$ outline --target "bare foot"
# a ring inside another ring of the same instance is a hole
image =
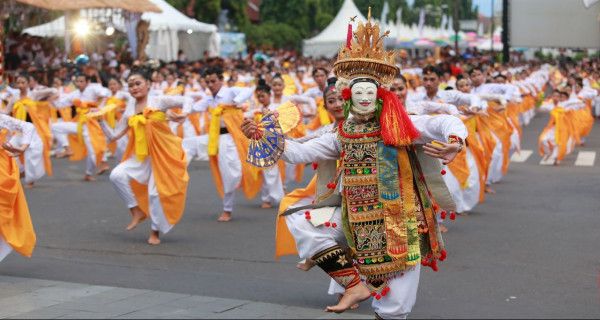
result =
[[[317,264],[311,259],[305,259],[297,263],[296,267],[301,270],[304,271],[308,271]]]
[[[90,175],[85,175],[84,179],[83,180],[87,182],[91,182],[96,181],[96,179]]]
[[[370,291],[363,282],[353,287],[346,290],[343,295],[339,302],[336,306],[328,306],[326,309],[327,312],[341,313],[349,309],[356,304],[368,299],[371,295]]]
[[[152,230],[149,237],[147,242],[148,242],[149,245],[158,245],[162,242],[161,241],[159,238],[159,231],[156,231]]]
[[[32,189],[34,187],[34,183],[32,181],[31,183],[27,183],[25,187],[27,189]]]
[[[59,158],[63,158],[70,157],[73,153],[69,150],[65,149],[64,151],[56,154],[56,158],[61,159]]]
[[[144,220],[145,220],[146,216],[142,210],[138,207],[135,207],[130,209],[132,216],[131,222],[129,224],[126,228],[127,231],[130,231],[136,228],[138,224]]]
[[[355,304],[350,307],[351,311],[352,310],[358,309],[359,305],[358,303]],[[338,294],[338,302],[342,300],[340,299],[342,299],[344,295],[342,294]]]
[[[439,231],[442,233],[446,233],[448,230],[443,224],[439,224],[438,227]]]
[[[231,219],[231,212],[224,211],[220,216],[217,221],[220,222],[229,222]]]
[[[107,172],[110,168],[106,162],[102,162],[101,165],[101,167],[97,173],[97,175],[101,175]]]
[[[485,193],[495,194],[496,192],[495,190],[488,186],[486,186],[485,189]]]
[[[272,206],[270,202],[264,202],[261,204],[261,208],[265,209],[269,209],[273,207]]]

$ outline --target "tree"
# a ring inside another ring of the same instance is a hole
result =
[[[221,0],[202,0],[198,1],[180,0],[167,0],[167,2],[180,11],[184,13],[188,12],[188,5],[193,1],[193,6],[192,11],[195,13],[192,17],[200,21],[213,24],[217,23],[218,18],[221,8]]]

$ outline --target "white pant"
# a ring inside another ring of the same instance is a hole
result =
[[[17,161],[21,172],[25,172],[25,177],[24,179],[25,183],[32,183],[40,179],[45,175],[45,171],[43,149],[43,144],[37,132],[33,132],[31,143],[24,153],[24,163]],[[22,135],[18,134],[11,137],[10,142],[12,145],[19,146],[23,144],[22,139]]]
[[[189,118],[184,121],[182,125],[183,127],[183,138],[187,138],[196,136],[196,132]],[[177,135],[177,129],[179,125],[179,123],[177,122],[169,121],[169,125],[171,129],[172,132],[176,135]]]
[[[334,213],[330,221],[339,225],[335,228],[322,226],[315,227],[305,218],[304,210],[290,214],[285,217],[287,225],[295,240],[298,251],[300,257],[306,259],[310,258],[319,252],[336,245],[346,245],[346,239],[342,228],[341,217],[341,208],[337,208]],[[398,319],[405,318],[411,311],[415,303],[419,281],[420,269],[419,263],[414,269],[403,273],[404,274],[387,282],[390,289],[387,295],[379,300],[372,299],[372,308],[376,313],[385,319]],[[335,285],[330,285],[330,293],[343,293],[343,288],[336,283]],[[314,200],[310,197],[298,201],[294,206],[302,206],[310,204]]]
[[[224,189],[223,206],[223,211],[233,212],[235,200],[235,190],[239,187],[242,176],[242,167],[236,146],[230,134],[221,134],[219,138],[218,155],[218,164]],[[182,145],[187,157],[188,165],[193,158],[205,159],[208,160],[208,155],[207,151],[208,143],[208,135],[202,135],[184,138]]]
[[[95,152],[91,143],[88,129],[86,124],[83,124],[82,131],[84,143],[87,151],[86,164],[85,175],[93,175],[96,171],[96,157]],[[51,128],[52,134],[56,137],[63,136],[65,137],[69,134],[77,134],[77,123],[73,122],[59,122],[51,124]]]
[[[263,169],[263,180],[261,192],[261,200],[264,202],[269,202],[273,204],[278,203],[284,197],[283,185],[280,174],[278,165],[276,164],[274,167]]]
[[[110,180],[119,195],[125,202],[128,208],[139,206],[131,187],[130,182],[132,179],[141,184],[147,184],[148,188],[149,202],[149,214],[151,221],[151,226],[152,230],[166,233],[170,231],[173,226],[167,220],[162,207],[152,172],[152,167],[149,158],[145,158],[144,162],[139,162],[134,156],[117,165],[112,171],[110,175]]]
[[[464,212],[472,210],[479,201],[480,184],[478,168],[474,158],[470,150],[466,147],[467,157],[467,162],[469,169],[469,176],[467,179],[467,188],[462,189],[456,177],[452,174],[451,170],[445,170],[448,172],[442,177],[447,186],[456,205],[456,212]]]
[[[12,247],[6,242],[2,236],[1,234],[0,236],[0,262],[9,254],[12,252]]]
[[[495,134],[491,133],[496,143],[492,156],[491,161],[488,172],[488,176],[487,183],[489,184],[498,182],[502,179],[503,175],[502,171],[503,159],[503,149],[502,142],[497,138]]]

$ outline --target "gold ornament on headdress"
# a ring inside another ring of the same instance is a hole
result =
[[[391,84],[399,72],[399,68],[395,64],[396,51],[385,51],[384,46],[383,39],[389,35],[389,30],[380,36],[380,29],[378,24],[371,22],[371,11],[369,7],[368,20],[366,24],[359,22],[357,30],[354,34],[354,38],[350,47],[345,46],[340,49],[338,55],[338,59],[334,65],[334,71],[337,77],[341,77],[349,80],[361,77],[370,78],[375,80],[384,85]]]

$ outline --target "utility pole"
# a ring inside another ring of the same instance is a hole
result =
[[[458,15],[459,10],[458,5],[459,7],[459,0],[454,0],[453,17],[453,25],[455,33],[455,42],[454,40],[455,52],[456,56],[459,56],[458,38],[459,26],[459,13]]]
[[[503,54],[503,62],[506,63],[510,62],[510,56],[509,33],[509,0],[502,0],[502,25],[503,29],[502,32]]]
[[[492,60],[494,57],[494,48],[493,43],[494,45],[494,38],[493,40],[494,34],[495,25],[494,8],[494,0],[491,0],[491,32],[490,30],[491,38],[491,52]]]

